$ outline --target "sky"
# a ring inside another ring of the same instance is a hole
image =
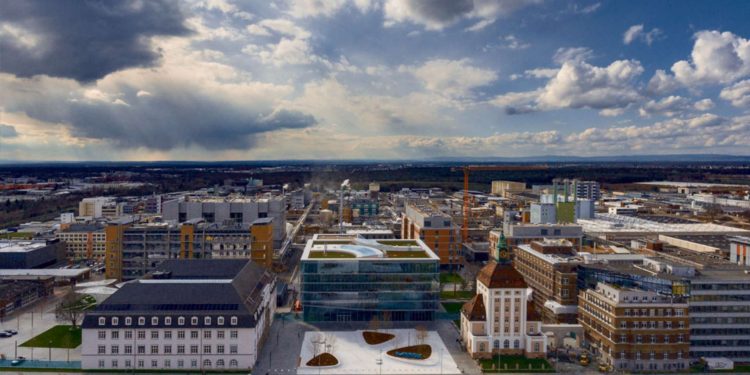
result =
[[[447,157],[535,156],[543,155],[726,154],[750,156],[750,1],[390,0],[277,0],[263,1],[195,0],[191,1],[149,0],[117,1],[27,0],[0,2],[0,160],[135,160],[412,159]]]

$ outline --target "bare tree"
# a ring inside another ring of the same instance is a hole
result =
[[[424,344],[425,341],[428,335],[428,331],[427,330],[424,326],[420,325],[416,327],[415,326],[417,344]]]
[[[705,208],[705,213],[708,218],[712,221],[719,217],[723,212],[722,208],[717,204],[711,204]]]
[[[332,354],[335,352],[336,348],[337,341],[337,337],[333,334],[327,334],[325,338],[325,342],[326,352]]]
[[[310,340],[308,343],[308,348],[311,350],[312,354],[312,358],[313,358],[317,357],[320,352],[320,345],[324,344],[324,339],[323,335],[319,333],[316,333],[311,335]]]
[[[369,330],[371,331],[378,332],[378,331],[382,326],[381,320],[376,316],[373,316],[369,323]]]
[[[78,323],[86,310],[92,307],[91,297],[86,295],[79,294],[72,291],[65,295],[55,308],[55,315],[58,321],[70,322],[74,328],[78,326]]]

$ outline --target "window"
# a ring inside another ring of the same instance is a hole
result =
[[[137,354],[145,354],[145,346],[143,345],[139,345],[137,348]]]
[[[124,354],[132,354],[132,346],[130,345],[125,345],[124,348]]]
[[[225,337],[225,332],[223,331],[217,331],[217,338],[220,339],[224,339]]]
[[[237,339],[238,337],[238,331],[234,330],[230,331],[230,338],[233,339]]]
[[[128,326],[132,324],[132,318],[130,317],[126,317],[125,320],[125,325],[129,325]]]
[[[203,362],[203,366],[204,368],[208,368],[211,367],[211,361],[209,359],[205,359]]]
[[[158,354],[158,345],[151,345],[150,349],[150,353],[153,354]]]
[[[230,367],[234,368],[238,367],[238,361],[235,359],[231,359],[229,363],[230,363]]]
[[[237,345],[230,345],[230,354],[236,354],[238,353],[238,349]]]
[[[165,345],[163,351],[164,354],[171,354],[172,352],[172,346],[170,345]]]
[[[164,360],[164,367],[167,368],[171,367],[171,361],[169,359],[165,359],[167,360]]]
[[[211,339],[212,335],[212,332],[209,330],[205,330],[204,333],[204,339]]]
[[[234,316],[233,315],[230,319],[230,325],[237,325],[238,323],[238,318]]]
[[[172,318],[170,317],[165,317],[164,320],[164,324],[167,325],[171,325],[172,321]]]
[[[151,331],[151,339],[158,339],[159,337],[159,332],[157,331]]]
[[[143,317],[139,317],[138,320],[138,325],[145,325],[145,318]]]
[[[105,317],[101,317],[98,319],[98,323],[100,326],[104,326],[106,323],[106,319]]]
[[[100,354],[105,354],[106,352],[106,347],[103,345],[98,345],[97,349],[97,353]]]
[[[508,349],[510,347],[510,343],[509,340],[505,340],[504,339],[503,348]]]
[[[198,323],[198,317],[194,317],[196,316],[192,317],[191,318],[191,325],[197,325]]]
[[[220,354],[224,354],[224,345],[217,345],[217,353]]]
[[[98,331],[98,339],[102,340],[106,338],[106,331],[101,330],[103,331]]]
[[[185,367],[184,366],[184,360],[178,360],[177,364],[179,368]]]
[[[211,317],[208,317],[208,316],[204,318],[204,324],[207,325],[211,325]]]
[[[191,339],[198,339],[198,331],[191,331],[191,336],[190,334]]]
[[[151,325],[158,325],[158,317],[152,317],[151,320]]]
[[[196,345],[191,345],[190,348],[190,353],[193,354],[198,354],[198,346]]]
[[[158,363],[157,360],[152,360],[151,363],[151,367],[154,368],[158,367]]]
[[[144,361],[142,360],[138,360],[137,365],[139,368],[143,368],[144,366]]]
[[[178,325],[184,325],[185,323],[185,318],[183,317],[179,317],[178,320]]]
[[[172,339],[172,331],[164,331],[164,339]]]
[[[224,317],[218,317],[217,320],[217,324],[220,325],[224,325]]]
[[[500,342],[499,340],[495,340],[494,343],[493,348],[495,349],[499,349],[500,347]]]
[[[119,339],[119,331],[115,330],[114,330],[112,331],[111,332],[111,338],[116,340]]]
[[[132,364],[131,360],[125,360],[125,366],[126,368],[130,368],[132,365]]]
[[[105,365],[103,364],[105,363],[104,360],[99,360],[98,363],[98,367],[100,368],[104,368]]]
[[[184,354],[185,352],[185,346],[183,345],[178,345],[177,348],[177,354]]]
[[[111,323],[113,326],[117,326],[119,323],[119,318],[117,317],[112,317],[111,319]]]
[[[185,339],[185,331],[178,331],[177,334],[177,338],[180,339]]]
[[[223,359],[218,359],[216,363],[216,367],[221,368],[223,368],[225,364]]]
[[[119,346],[116,345],[112,345],[111,348],[111,354],[119,354]]]
[[[191,367],[197,367],[197,360],[193,359],[192,361],[191,359]]]
[[[203,348],[203,353],[206,354],[210,354],[211,352],[211,345],[204,345]]]
[[[520,344],[519,340],[515,340],[514,343],[514,349],[518,349],[520,348]]]
[[[137,331],[137,338],[140,339],[145,339],[145,331]]]

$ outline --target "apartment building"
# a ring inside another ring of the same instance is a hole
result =
[[[527,357],[545,357],[547,345],[547,336],[543,334],[541,318],[532,302],[533,290],[528,287],[523,277],[512,265],[509,252],[506,248],[501,248],[499,254],[478,273],[477,280],[477,294],[461,308],[460,330],[462,340],[467,350],[473,358],[491,358],[495,355],[523,355]]]
[[[585,181],[575,180],[574,182],[576,198],[586,199],[594,201],[598,201],[601,197],[600,184],[595,181]]]
[[[56,236],[65,244],[68,259],[73,261],[93,259],[98,260],[103,260],[105,256],[106,244],[106,234],[103,225],[93,224],[71,224],[63,226]]]
[[[276,279],[272,273],[252,262],[240,260],[171,260],[164,263],[146,278],[126,284],[92,311],[86,313],[82,325],[81,367],[85,370],[125,370],[217,371],[228,370],[249,372],[255,364],[274,318],[276,299]]]
[[[428,205],[410,202],[405,204],[405,211],[402,215],[401,239],[421,239],[440,259],[440,264],[442,268],[454,269],[460,266],[463,262],[463,258],[460,251],[461,247],[460,230],[459,226],[454,224],[451,217]]]
[[[165,221],[181,223],[201,219],[208,223],[224,224],[228,223],[245,224],[251,224],[258,219],[273,218],[273,234],[274,248],[280,248],[286,236],[286,204],[284,196],[269,196],[262,198],[258,198],[242,196],[230,196],[226,197],[212,196],[185,196],[179,199],[171,200],[163,203],[162,212]]]
[[[111,223],[106,228],[106,240],[105,261],[107,277],[125,281],[139,278],[150,272],[164,260],[173,259],[247,259],[269,268],[273,261],[273,218],[261,218],[249,224],[234,224],[222,225],[214,223],[207,223],[200,219],[190,221],[177,225],[167,223],[151,224],[134,224],[126,221]]]
[[[572,243],[566,240],[543,240],[520,245],[514,248],[514,263],[516,268],[528,284],[534,291],[534,301],[535,307],[540,313],[544,323],[560,323],[577,324],[578,307],[577,268],[583,261],[576,253]]]
[[[524,192],[526,188],[526,184],[523,182],[498,180],[496,181],[492,181],[491,190],[491,194],[503,197],[508,197],[513,194]]]
[[[582,290],[579,296],[579,322],[584,327],[585,340],[599,355],[602,361],[618,371],[684,371],[688,369],[690,358],[690,325],[687,301],[661,295],[655,292],[616,286],[604,283],[598,283],[595,289]]]

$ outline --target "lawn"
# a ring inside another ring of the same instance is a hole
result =
[[[441,291],[440,296],[441,299],[452,299],[467,300],[471,298],[475,295],[475,292],[471,291],[463,291],[457,290],[459,291]]]
[[[418,246],[417,242],[413,240],[381,240],[377,242],[383,245],[392,246]]]
[[[464,303],[460,302],[443,302],[442,305],[445,308],[446,312],[454,314],[459,313]]]
[[[463,278],[458,274],[456,273],[440,273],[440,282],[443,283],[457,283],[459,284],[463,282]]]
[[[554,372],[554,369],[550,363],[544,359],[540,358],[528,358],[521,356],[516,356],[503,355],[499,356],[495,356],[492,360],[488,359],[479,360],[480,365],[482,368],[483,372]],[[493,370],[493,364],[495,367]]]
[[[80,326],[74,329],[69,325],[57,325],[27,341],[20,345],[23,347],[32,347],[74,349],[81,345],[81,331]]]
[[[420,250],[408,251],[396,251],[390,250],[386,252],[388,258],[428,258],[426,252]]]

